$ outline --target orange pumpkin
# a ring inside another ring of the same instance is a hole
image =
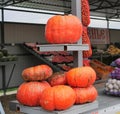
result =
[[[88,0],[81,0],[81,4],[82,14],[82,23],[84,26],[88,26],[90,23],[90,8]]]
[[[75,104],[81,104],[95,101],[98,95],[96,88],[92,85],[88,86],[90,87],[84,88],[74,88],[74,90],[76,94],[76,99]]]
[[[64,110],[69,108],[75,103],[76,97],[75,92],[70,86],[64,85],[56,85],[58,86],[49,87],[51,88],[46,88],[42,93],[40,101],[41,106],[43,109],[51,111],[56,110]]]
[[[82,66],[84,67],[80,67],[74,68],[68,71],[66,74],[67,83],[71,86],[74,87],[87,87],[91,85],[95,82],[96,78],[96,73],[93,68],[92,68],[89,66]]]
[[[17,91],[16,97],[19,102],[24,105],[31,106],[38,106],[39,104],[39,100],[43,90],[47,88],[48,87],[50,87],[49,83],[45,81],[41,82],[25,82],[20,85]]]
[[[45,80],[50,77],[53,73],[53,70],[51,69],[52,68],[47,65],[41,64],[43,65],[39,65],[32,67],[27,68],[22,71],[22,76],[25,81],[38,81]]]
[[[63,85],[67,83],[65,75],[65,73],[61,72],[55,72],[57,73],[53,73],[53,75],[49,78],[48,79],[49,84],[52,86],[59,85]]]
[[[87,27],[83,27],[82,40],[83,45],[84,44],[88,44],[89,46],[89,50],[83,51],[83,58],[90,58],[88,57],[92,56],[92,51],[91,44],[88,34]]]
[[[95,99],[96,101],[96,99],[98,95],[97,91],[95,87],[91,85],[91,86],[87,88],[88,96],[88,102],[93,102]]]
[[[46,40],[50,43],[56,44],[71,43],[76,43],[80,38],[82,34],[82,26],[81,22],[79,18],[73,15],[58,15],[51,17],[48,21],[45,28],[45,36]]]

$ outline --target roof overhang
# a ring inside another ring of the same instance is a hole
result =
[[[0,0],[0,7],[2,8],[6,8],[8,6],[12,6],[26,8],[37,9],[39,10],[54,11],[67,13],[71,13],[71,0]],[[119,19],[120,17],[120,0],[89,0],[91,16],[94,16],[103,17],[107,19]]]
[[[119,18],[120,18],[120,0],[89,0],[91,15],[94,16],[92,15],[97,16],[101,16],[107,18],[105,19]]]

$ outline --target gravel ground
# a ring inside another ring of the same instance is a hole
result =
[[[13,95],[0,96],[0,100],[2,104],[3,108],[5,112],[5,114],[22,114],[24,113],[14,112],[16,111],[11,111],[9,108],[9,101],[16,100],[16,94],[11,94]]]

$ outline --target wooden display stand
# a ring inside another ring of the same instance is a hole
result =
[[[14,111],[22,112],[26,114],[82,114],[88,111],[98,108],[98,103],[99,102],[95,101],[92,103],[88,103],[80,105],[74,105],[70,108],[66,110],[62,111],[47,111],[40,107],[30,107],[22,105],[15,100],[16,101],[11,101],[10,104],[10,109]]]
[[[91,103],[88,103],[80,105],[75,105],[68,109],[69,110],[59,111],[51,111],[53,112],[43,110],[41,107],[30,107],[19,104],[15,99],[15,101],[11,101],[10,104],[10,110],[22,112],[26,114],[82,114],[88,111],[93,110],[97,108],[98,108],[98,101],[95,101]],[[83,45],[82,43],[82,39],[80,39],[80,41],[76,44],[61,44],[57,45],[59,44],[53,45],[55,44],[47,45],[37,45],[37,46],[40,52],[41,51],[73,51],[74,58],[75,58],[74,62],[74,66],[76,67],[81,66],[83,66],[83,58],[82,51],[85,50],[89,50],[89,46],[87,45]],[[72,10],[72,14],[78,16],[76,17],[81,18],[81,10],[80,3],[81,5],[81,0],[72,0],[71,3]]]
[[[24,112],[22,113],[29,114],[119,114],[120,110],[120,106],[119,97],[112,96],[110,95],[106,95],[104,92],[104,84],[106,83],[102,83],[98,84],[95,84],[95,86],[98,91],[99,96],[98,96],[97,100],[92,103],[88,103],[80,105],[75,105],[70,108],[67,110],[61,111],[57,111],[49,112],[44,110],[40,107],[30,107],[22,105],[15,100],[16,101],[11,101],[9,105],[10,106],[10,110],[15,111]]]

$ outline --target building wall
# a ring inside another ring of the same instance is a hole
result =
[[[42,64],[44,63],[37,58],[28,52],[20,45],[18,44],[21,44],[25,42],[33,42],[46,43],[44,36],[45,25],[27,24],[8,23],[5,23],[4,26],[4,38],[5,44],[12,44],[14,43],[16,45],[6,45],[3,47],[7,49],[9,54],[14,54],[18,56],[18,62],[17,60],[16,65],[10,82],[9,87],[15,87],[20,85],[23,81],[21,74],[24,68],[30,67],[33,66],[40,64]],[[5,66],[6,80],[6,84],[7,84],[10,74],[12,70],[13,64],[10,64]],[[0,67],[0,90],[2,87],[2,67]]]
[[[120,42],[120,30],[111,29],[110,32],[110,42],[115,43],[116,42]]]
[[[30,24],[12,24],[8,23],[6,24],[5,25],[5,43],[17,43],[30,42],[34,42],[45,43],[44,33],[45,29],[45,25],[40,25],[32,24],[34,25]]]

